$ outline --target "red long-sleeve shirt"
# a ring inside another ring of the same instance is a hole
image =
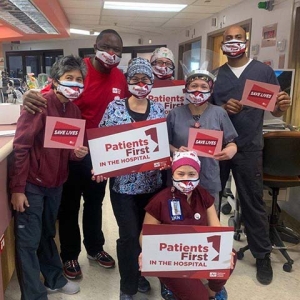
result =
[[[12,193],[17,192],[24,193],[27,181],[36,185],[46,187],[57,187],[61,185],[66,181],[68,174],[68,163],[69,159],[74,160],[78,160],[75,155],[73,149],[63,149],[43,148],[44,140],[46,116],[51,116],[69,118],[81,118],[81,114],[79,109],[73,102],[61,103],[52,89],[49,92],[43,95],[47,100],[47,108],[42,108],[42,113],[31,114],[23,110],[19,119],[18,119],[16,132],[13,144],[13,160],[10,169],[10,189]]]

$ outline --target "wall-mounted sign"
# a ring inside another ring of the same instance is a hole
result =
[[[266,26],[264,26],[262,30],[262,40],[261,47],[271,47],[276,45],[277,31],[277,23],[274,24]]]

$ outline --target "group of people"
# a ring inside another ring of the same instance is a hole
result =
[[[69,118],[82,118],[86,120],[86,128],[113,126],[165,117],[164,110],[161,104],[147,99],[155,80],[173,79],[175,66],[173,53],[165,47],[154,50],[150,62],[142,58],[134,58],[129,65],[126,78],[118,68],[122,53],[122,39],[115,30],[102,30],[96,40],[94,57],[82,59],[70,55],[57,61],[51,69],[52,84],[40,93],[31,90],[24,95],[24,109],[18,122],[14,144],[10,186],[15,217],[17,271],[23,300],[46,300],[48,292],[78,293],[79,287],[77,283],[68,279],[79,279],[82,275],[78,258],[81,248],[81,238],[78,221],[81,196],[84,200],[82,227],[87,257],[105,268],[115,267],[115,259],[103,249],[105,240],[102,230],[102,203],[105,195],[106,181],[102,176],[91,177],[92,164],[90,155],[85,144],[74,150],[42,148],[46,116],[57,116]],[[187,75],[184,95],[189,103],[171,111],[167,118],[170,151],[174,157],[172,168],[172,186],[165,187],[165,181],[159,170],[138,173],[110,178],[110,198],[120,235],[117,241],[117,253],[120,276],[120,300],[130,300],[138,292],[147,292],[151,288],[149,282],[139,271],[138,258],[142,250],[139,239],[143,224],[196,224],[210,226],[220,226],[215,207],[218,207],[219,193],[225,186],[230,169],[236,182],[250,249],[256,260],[258,282],[269,285],[273,276],[270,260],[271,244],[268,234],[268,221],[262,198],[262,132],[263,110],[242,106],[240,102],[246,79],[278,84],[271,68],[247,57],[245,51],[248,45],[244,29],[238,26],[231,26],[224,33],[222,47],[223,52],[228,58],[228,62],[219,68],[217,77],[206,70],[194,70]],[[206,288],[200,280],[161,278],[163,299],[189,299],[227,299],[224,281],[210,280]],[[222,150],[211,158],[199,157],[188,148],[188,131],[190,127],[219,130],[224,133]],[[284,92],[279,92],[273,116],[281,116],[290,106],[289,96]],[[175,195],[179,203],[184,222],[170,220],[170,206],[166,203]],[[59,221],[60,257],[53,241],[57,216]],[[196,221],[191,210],[201,214],[201,219]],[[38,278],[41,271],[44,277],[44,284]]]

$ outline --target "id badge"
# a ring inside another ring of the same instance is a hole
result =
[[[172,221],[176,221],[183,220],[183,217],[181,209],[180,200],[178,199],[173,198],[168,200],[169,208],[170,217]]]

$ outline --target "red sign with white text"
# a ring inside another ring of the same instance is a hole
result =
[[[48,116],[46,119],[45,137],[44,142],[44,148],[49,148],[74,149],[83,144],[84,133],[85,129],[85,120],[80,119],[66,118],[52,117]]]
[[[105,177],[110,177],[151,170],[159,169],[166,165],[170,165],[170,155],[167,128],[165,117],[160,119],[137,122],[121,125],[92,129],[88,129],[87,133],[93,168],[95,175],[102,175]]]
[[[241,102],[244,106],[245,105],[269,111],[273,111],[275,106],[278,94],[280,90],[280,86],[251,80],[246,80],[245,86]]]
[[[202,278],[227,279],[230,274],[231,255],[233,243],[233,227],[216,227],[188,225],[154,225],[144,224],[143,228],[142,247],[142,275],[145,276],[185,278]]]
[[[191,150],[197,151],[196,152],[198,156],[207,157],[213,157],[213,155],[221,151],[222,147],[223,136],[223,132],[222,131],[202,129],[200,128],[190,128],[189,133],[188,148]]]

